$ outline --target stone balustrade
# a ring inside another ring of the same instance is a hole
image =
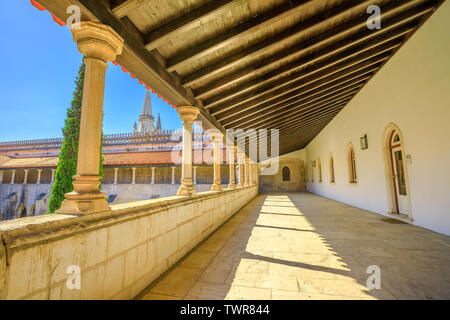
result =
[[[175,129],[173,130],[161,130],[153,132],[108,134],[103,136],[103,145],[108,146],[132,144],[155,143],[175,142],[179,141],[182,136],[182,130]],[[0,142],[0,152],[26,150],[38,150],[57,149],[61,148],[63,139],[61,138],[55,138],[53,139],[29,140],[5,142]],[[193,133],[194,140],[199,141],[209,141],[209,136],[205,133],[197,128]]]
[[[190,197],[178,196],[114,205],[111,211],[81,216],[56,214],[18,219],[0,223],[0,235],[3,240],[0,244],[0,299],[129,299],[135,296],[185,255],[258,194],[256,186],[236,189],[227,189],[221,192],[202,192]],[[69,289],[73,274],[67,271],[80,269],[80,289]]]

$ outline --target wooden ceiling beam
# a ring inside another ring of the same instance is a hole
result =
[[[347,88],[353,88],[358,87],[366,82],[371,76],[371,74],[357,77],[356,80],[353,79],[343,82],[334,83],[314,90],[307,94],[303,94],[292,98],[280,104],[266,107],[259,112],[257,111],[250,117],[228,124],[226,127],[243,127],[241,128],[251,127],[267,119],[269,119],[281,112],[288,109],[293,103],[302,103],[312,101],[326,97]]]
[[[311,137],[314,137],[317,133],[321,131],[323,127],[327,125],[329,121],[337,115],[341,109],[337,108],[335,111],[329,114],[325,115],[319,119],[315,119],[304,123],[294,128],[290,131],[279,132],[279,145],[280,147],[279,151],[283,154],[283,150],[287,149],[293,144],[297,144],[299,143],[303,145],[306,141],[309,141]],[[271,143],[270,131],[268,132],[267,143],[268,143],[267,150],[270,150],[272,146]],[[298,139],[292,139],[292,137],[296,137]],[[300,130],[301,128],[301,132],[297,132]]]
[[[390,52],[385,52],[363,61],[352,62],[350,68],[346,65],[331,68],[330,70],[326,70],[317,74],[279,88],[276,92],[269,92],[246,103],[235,106],[232,110],[228,109],[226,113],[212,113],[220,123],[226,124],[231,120],[224,121],[227,119],[238,119],[244,116],[248,112],[250,112],[263,104],[271,103],[273,104],[291,98],[290,95],[304,92],[301,88],[307,88],[304,90],[311,90],[315,88],[311,85],[324,85],[328,83],[345,77],[370,67],[388,59],[390,55]]]
[[[125,16],[130,12],[141,7],[146,2],[142,0],[126,0],[119,3],[119,4],[112,7],[111,10],[116,17],[120,19],[121,18]]]
[[[292,119],[290,122],[278,127],[274,127],[280,130],[280,132],[288,132],[293,129],[297,128],[297,125],[305,123],[306,120],[311,121],[319,119],[324,115],[334,112],[339,109],[340,110],[351,100],[352,96],[351,96],[329,105],[329,106],[322,108],[318,110],[310,111],[308,113],[299,115],[296,119]]]
[[[326,109],[323,109],[317,112],[311,113],[305,115],[300,119],[296,122],[288,126],[281,128],[275,128],[277,127],[267,129],[269,133],[274,129],[278,130],[278,132],[280,139],[287,134],[294,132],[301,128],[304,129],[312,128],[316,122],[317,122],[331,114],[333,114],[333,116],[342,110],[348,102],[347,101],[343,101],[339,103],[330,104]]]
[[[331,67],[312,74],[308,73],[304,74],[307,76],[300,75],[294,82],[290,82],[286,84],[282,83],[273,90],[268,90],[264,91],[259,95],[255,95],[255,98],[241,102],[238,100],[236,104],[230,105],[230,104],[221,109],[214,109],[210,110],[211,114],[213,115],[221,122],[227,123],[225,120],[232,117],[238,117],[238,114],[245,113],[251,109],[253,109],[260,105],[277,98],[281,96],[285,96],[290,92],[294,91],[313,83],[325,79],[330,79],[333,75],[337,77],[341,77],[359,70],[365,67],[387,59],[388,59],[392,51],[383,51],[380,53],[375,53],[370,56],[363,54],[358,58],[343,62]]]
[[[307,129],[313,129],[319,123],[325,120],[329,121],[330,118],[334,118],[342,109],[346,105],[342,104],[341,105],[337,105],[333,107],[328,110],[323,111],[319,116],[315,117],[310,117],[304,121],[293,126],[289,128],[285,128],[280,131],[280,135],[284,136],[293,133],[297,133],[300,129],[303,134],[307,133]]]
[[[316,26],[323,22],[325,18],[331,18],[342,13],[351,8],[357,5],[360,5],[364,2],[358,1],[347,1],[345,4],[332,8],[321,14],[308,19],[272,37],[247,48],[235,54],[228,56],[216,63],[203,68],[183,77],[182,81],[184,86],[190,86],[196,82],[204,80],[209,77],[213,76],[241,62],[245,58],[249,56],[256,55],[265,51],[278,43],[287,41],[308,29]]]
[[[318,115],[326,111],[328,111],[334,108],[345,106],[347,102],[347,100],[342,100],[338,102],[329,103],[327,106],[327,109],[323,109],[319,111]],[[311,111],[303,113],[303,117],[299,118],[299,120],[305,120],[309,119],[315,115],[315,113]],[[254,133],[258,134],[258,130],[263,129],[267,129],[268,131],[268,137],[270,138],[271,134],[270,130],[273,129],[277,129],[280,133],[281,135],[281,129],[277,127],[274,126],[270,128],[264,128],[254,129]],[[242,138],[242,137],[247,135],[249,133],[243,130],[242,134],[236,134],[235,137],[238,138]]]
[[[304,101],[312,96],[311,92],[317,92],[317,90],[322,89],[336,88],[340,89],[351,86],[357,86],[366,82],[381,65],[374,65],[376,66],[371,66],[353,74],[347,75],[344,77],[322,83],[318,85],[310,86],[305,90],[301,90],[301,89],[294,91],[294,95],[290,94],[286,97],[283,97],[281,103],[275,104],[272,107],[270,102],[261,106],[261,112],[256,112],[259,116],[254,122],[255,114],[251,116],[244,115],[247,123],[245,127],[254,126],[265,121],[266,112],[270,111],[273,107],[275,109],[275,113],[279,112],[279,108],[284,108],[290,105]],[[228,129],[232,126],[228,124],[223,126]],[[248,120],[252,120],[250,124],[248,124]],[[233,127],[237,127],[236,123]],[[315,88],[315,90],[311,89]]]
[[[340,97],[323,104],[317,104],[310,108],[304,108],[296,111],[296,112],[292,117],[287,119],[285,118],[279,122],[273,122],[273,121],[269,124],[259,127],[261,128],[285,130],[283,129],[289,128],[302,121],[306,117],[311,117],[318,116],[324,111],[322,110],[327,110],[337,105],[347,104],[353,97],[355,94],[355,92],[350,92],[350,93],[343,95]]]
[[[314,128],[308,131],[308,133],[302,133],[299,137],[299,133],[293,132],[287,135],[284,135],[283,138],[288,141],[292,141],[293,142],[283,144],[280,150],[280,154],[284,154],[286,152],[302,149],[307,146],[308,143],[333,119],[336,115],[330,116],[314,124]],[[294,137],[297,138],[298,139],[294,139]]]
[[[249,123],[248,125],[242,127],[243,129],[254,128],[269,125],[274,122],[278,122],[286,118],[295,115],[298,110],[304,110],[312,108],[315,106],[320,105],[339,99],[343,96],[352,95],[356,94],[361,87],[365,84],[365,80],[355,85],[348,88],[337,90],[333,93],[324,98],[317,98],[310,101],[305,102],[301,103],[293,103],[289,105],[280,112],[273,114],[269,117],[265,117],[256,122]]]
[[[288,17],[298,10],[298,8],[311,1],[312,0],[291,0],[267,11],[247,21],[242,23],[227,31],[203,42],[192,46],[174,57],[167,59],[167,65],[170,72],[174,71],[180,66],[201,58],[217,50],[226,46],[235,41],[239,38],[245,36],[249,36],[253,33],[259,31],[264,28]]]
[[[417,22],[408,24],[401,28],[387,32],[378,33],[374,37],[372,32],[362,38],[358,35],[345,39],[329,47],[326,47],[305,57],[298,61],[294,61],[234,88],[225,91],[219,94],[203,100],[205,107],[209,109],[213,108],[218,105],[223,105],[237,96],[245,99],[254,96],[254,94],[264,90],[266,88],[272,88],[281,82],[285,83],[298,79],[300,75],[305,75],[314,73],[326,68],[347,60],[369,51],[376,52],[379,47],[385,48],[393,44],[391,48],[399,46],[403,43],[403,37],[415,29],[418,24]]]
[[[235,71],[214,81],[203,87],[194,90],[195,96],[202,99],[208,94],[226,88],[231,85],[249,78],[261,69],[266,68],[271,65],[276,65],[294,58],[298,56],[305,51],[317,46],[328,43],[330,39],[349,32],[351,30],[355,31],[360,30],[367,31],[366,16],[362,15],[355,19],[337,26],[326,32],[322,33],[318,36],[287,48],[258,62],[254,65],[250,65]],[[395,25],[413,19],[416,15],[421,14],[425,10],[431,10],[432,6],[429,5],[425,7],[421,6],[411,9],[404,13],[384,21],[386,23]],[[411,0],[399,0],[381,7],[382,15],[388,15],[396,11],[403,6],[410,5]],[[370,30],[374,33],[379,31]]]
[[[145,37],[145,46],[149,51],[155,49],[162,44],[166,43],[174,34],[187,31],[199,25],[201,20],[206,18],[211,19],[221,15],[226,10],[230,10],[230,7],[241,5],[247,1],[243,0],[239,0],[235,1],[231,0],[215,0],[206,2],[205,4],[196,9],[190,11],[180,17],[165,24],[146,34]]]

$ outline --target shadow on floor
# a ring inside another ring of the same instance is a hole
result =
[[[450,299],[450,274],[448,268],[450,264],[450,238],[407,224],[390,224],[383,221],[383,216],[369,212],[309,193],[281,193],[279,194],[259,195],[198,246],[188,255],[141,293],[137,298],[144,299],[440,299]],[[367,281],[372,274],[366,272],[370,266],[378,267],[381,273],[381,288],[368,290]]]

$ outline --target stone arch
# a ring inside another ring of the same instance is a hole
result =
[[[282,181],[290,181],[290,170],[288,166],[284,166],[282,170]]]
[[[392,174],[393,170],[393,165],[391,153],[391,140],[394,133],[399,136],[400,140],[401,151],[406,159],[405,146],[405,140],[403,134],[401,130],[396,124],[392,123],[388,123],[383,133],[382,138],[382,149],[384,161],[386,186],[388,205],[388,214],[398,214],[398,198],[396,201],[396,192]],[[404,166],[406,184],[406,188],[408,196],[408,212],[407,217],[411,222],[413,219],[412,213],[411,196],[411,190],[409,184],[409,180],[408,167],[405,161]]]
[[[21,217],[20,218],[28,216],[27,215],[27,211],[25,205],[22,203],[21,203],[18,208],[17,211],[17,217]]]
[[[322,183],[322,168],[320,156],[317,161],[318,178],[318,182],[321,183]]]
[[[334,157],[332,152],[330,152],[329,155],[329,169],[330,183],[335,183],[335,170]]]
[[[353,184],[357,184],[358,182],[357,166],[356,155],[356,150],[352,142],[348,142],[347,147],[347,154],[346,152],[348,171],[348,177],[349,183]]]

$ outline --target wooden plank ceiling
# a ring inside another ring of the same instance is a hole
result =
[[[119,62],[143,80],[149,78],[150,85],[176,105],[191,103],[202,110],[202,119],[209,125],[222,129],[280,129],[280,154],[304,148],[342,109],[442,2],[437,0],[264,0],[104,0],[100,1],[78,0],[63,0],[82,6],[83,18],[100,21],[111,26],[125,38],[126,49]],[[368,18],[367,7],[372,4],[379,5],[382,15],[381,30],[368,30],[366,23]],[[42,4],[64,15],[56,0],[41,0]]]

